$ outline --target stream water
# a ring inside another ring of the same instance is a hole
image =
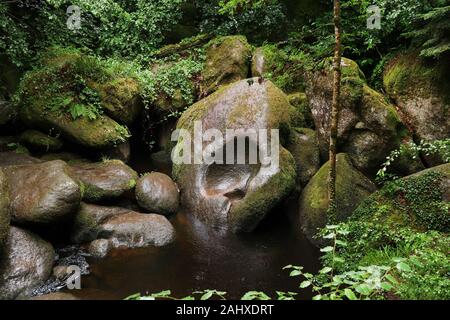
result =
[[[129,250],[116,250],[101,260],[89,259],[91,274],[81,278],[82,289],[70,292],[83,299],[122,299],[134,293],[153,293],[169,289],[175,297],[183,297],[197,290],[212,289],[226,291],[228,299],[238,299],[246,292],[252,290],[264,291],[275,298],[275,291],[298,291],[299,280],[288,276],[288,272],[282,270],[283,266],[291,264],[304,266],[306,271],[311,272],[318,270],[319,266],[318,260],[319,252],[303,235],[299,225],[296,200],[295,199],[271,213],[253,233],[238,235],[209,228],[188,214],[181,212],[170,218],[176,232],[176,241],[167,247]],[[169,167],[159,167],[149,161],[149,155],[132,157],[131,166],[140,173],[154,170],[170,173]],[[311,294],[306,292],[298,298],[309,299]]]

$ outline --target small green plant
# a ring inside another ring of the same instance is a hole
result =
[[[395,161],[404,156],[413,160],[417,159],[421,154],[426,156],[435,155],[440,156],[445,163],[450,162],[450,139],[442,139],[444,140],[427,141],[423,141],[416,145],[414,142],[409,142],[401,145],[399,149],[392,151],[377,173],[377,181],[382,184],[387,181],[393,180],[399,178],[396,175],[389,173],[389,168],[393,165]]]

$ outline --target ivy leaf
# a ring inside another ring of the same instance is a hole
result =
[[[320,251],[325,253],[330,252],[334,250],[334,248],[330,246],[326,246],[328,247],[325,247],[321,249],[320,250]]]
[[[306,280],[302,282],[299,287],[302,288],[306,288],[310,286],[311,285],[311,281],[307,280]]]
[[[321,274],[326,274],[332,271],[332,268],[330,267],[325,267],[318,272]]]
[[[350,300],[357,300],[357,298],[353,291],[351,289],[347,288],[344,291],[345,296]]]
[[[209,300],[212,296],[213,295],[213,291],[207,291],[206,293],[202,295],[200,300]]]
[[[299,270],[293,270],[291,271],[289,276],[292,277],[298,276],[302,274],[303,273]]]
[[[394,279],[396,278],[391,275],[389,273],[387,276],[386,274],[386,279],[390,281],[391,283],[396,284],[398,283],[397,279]]]
[[[386,282],[382,282],[381,284],[381,288],[386,291],[390,291],[393,287],[390,283]]]
[[[365,295],[370,295],[370,294],[372,291],[368,286],[367,284],[361,284],[357,286],[356,285],[355,290],[359,293]]]
[[[400,262],[396,264],[398,265],[396,266],[399,271],[404,272],[411,272],[412,270],[410,266],[404,262]]]

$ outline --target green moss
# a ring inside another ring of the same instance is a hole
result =
[[[87,200],[86,201],[95,203],[105,199],[115,198],[120,196],[123,192],[123,190],[119,190],[113,191],[110,190],[106,191],[94,185],[86,183],[82,184],[84,185],[83,200]]]
[[[274,176],[256,191],[250,192],[235,206],[231,208],[228,218],[228,222],[234,232],[252,231],[261,220],[265,214],[271,210],[277,202],[277,200],[287,197],[295,186],[296,173],[295,162],[291,154],[284,149],[280,149],[280,172]]]
[[[405,300],[436,300],[441,299],[446,300],[450,299],[450,281],[448,274],[450,263],[448,252],[450,245],[450,238],[447,233],[442,233],[434,231],[418,232],[417,230],[404,227],[393,229],[383,223],[375,223],[364,221],[351,221],[339,226],[347,231],[347,234],[340,236],[340,240],[346,243],[346,247],[340,247],[337,251],[340,261],[331,261],[331,256],[325,257],[326,265],[332,265],[337,273],[357,270],[362,267],[375,266],[390,266],[389,275],[395,279],[392,289],[388,297],[382,296],[378,298],[397,298]],[[400,272],[396,267],[399,260],[410,267],[410,272]]]
[[[96,58],[82,54],[80,51],[69,49],[54,48],[43,55],[38,67],[24,75],[15,101],[18,101],[21,119],[30,126],[44,130],[57,129],[65,138],[90,147],[107,147],[125,141],[128,137],[128,132],[114,130],[118,124],[102,113],[106,110],[111,109],[115,102],[114,110],[120,107],[130,107],[131,101],[124,103],[132,94],[137,94],[138,88],[135,80],[124,70],[128,69],[117,62],[106,63]],[[100,89],[110,91],[101,95]],[[121,97],[111,98],[115,96],[111,92]]]
[[[229,36],[214,38],[206,47],[206,62],[203,74],[202,73],[205,93],[210,93],[215,91],[222,85],[229,84],[248,77],[249,69],[249,64],[252,52],[252,48],[248,43],[246,37],[238,35],[239,36]]]
[[[34,130],[27,130],[21,134],[20,138],[20,142],[32,149],[39,151],[56,151],[62,148],[63,144],[58,138],[52,137],[41,132]]]
[[[343,57],[342,56],[341,67],[341,75],[343,82],[347,78],[362,79],[365,83],[365,79],[366,79],[364,74],[356,62],[350,59]],[[333,57],[329,57],[324,59],[321,63],[320,68],[325,71],[328,72],[332,72],[333,68]]]
[[[128,183],[128,187],[130,190],[134,188],[135,188],[137,181],[136,183],[136,179],[130,179]]]
[[[416,52],[400,54],[390,61],[386,68],[383,78],[383,83],[384,87],[389,94],[393,96],[402,95],[410,95],[419,96],[423,98],[428,98],[428,95],[438,93],[438,95],[443,97],[446,104],[450,104],[450,75],[448,72],[450,64],[446,59],[435,61],[425,60],[419,57]]]
[[[294,55],[289,55],[283,50],[272,44],[268,44],[255,50],[252,63],[252,76],[262,76],[267,79],[270,80],[278,87],[286,93],[291,93],[304,90],[303,68],[304,64],[301,58]]]
[[[315,126],[313,116],[308,104],[308,101],[305,93],[301,92],[299,92],[288,95],[288,99],[293,108],[291,112],[291,123],[292,127],[302,127],[309,128],[313,129]]]
[[[335,219],[339,222],[344,221],[350,217],[359,204],[369,196],[376,188],[373,183],[360,172],[354,168],[349,155],[342,153],[337,155],[336,170],[337,171],[336,184],[337,213]],[[328,208],[328,179],[330,167],[330,163],[328,162],[322,166],[309,182],[303,191],[300,200],[300,213],[302,216],[303,228],[307,236],[311,239],[316,235],[318,228],[323,228],[328,223],[329,218],[327,214]]]
[[[433,230],[448,232],[450,231],[450,217],[449,212],[450,208],[449,203],[443,200],[443,196],[447,190],[443,190],[442,185],[442,180],[445,176],[438,171],[429,171],[417,176],[413,176],[391,182],[360,205],[353,214],[353,218],[385,225],[392,228],[407,227],[413,228],[420,231]]]
[[[105,110],[107,114],[117,121],[129,125],[133,123],[140,114],[143,108],[139,94],[140,94],[141,90],[139,83],[136,79],[130,78],[118,78],[104,84],[96,86],[102,101],[102,106]]]

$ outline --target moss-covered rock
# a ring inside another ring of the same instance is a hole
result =
[[[383,95],[372,89],[365,82],[364,75],[355,62],[349,59],[343,58],[342,65],[342,88],[338,130],[338,150],[349,154],[357,168],[368,173],[374,173],[393,149],[397,149],[408,134],[397,113],[395,107],[387,102]],[[329,143],[329,130],[333,87],[332,64],[331,59],[326,59],[323,63],[322,69],[308,74],[307,96],[318,135],[322,159],[327,159]]]
[[[119,160],[104,160],[106,161],[95,163],[79,163],[71,164],[71,169],[74,175],[80,180],[83,185],[83,200],[90,202],[96,202],[119,197],[126,192],[134,189],[138,176],[136,172],[121,161]]]
[[[250,62],[252,51],[251,47],[244,36],[227,36],[225,37],[220,37],[213,40],[207,45],[206,54],[207,54],[205,68],[203,72],[204,89],[208,94],[213,92],[222,85],[229,84],[247,78],[249,74],[250,66]]]
[[[60,132],[63,137],[70,141],[92,148],[102,148],[122,143],[129,138],[129,130],[103,113],[107,111],[111,114],[113,109],[115,115],[135,113],[123,110],[124,108],[131,107],[135,101],[136,82],[129,76],[124,78],[124,72],[114,64],[110,67],[96,58],[84,55],[78,51],[65,49],[53,49],[46,53],[38,66],[23,77],[18,93],[20,119],[30,127],[40,129],[45,132],[52,130],[56,133]],[[129,89],[133,82],[133,89]]]
[[[10,223],[9,195],[7,181],[6,177],[1,168],[0,169],[0,253],[2,249],[8,234]]]
[[[125,125],[132,125],[140,115],[143,109],[143,104],[140,95],[140,86],[137,80],[132,78],[117,78],[106,83],[96,86],[102,101],[102,105],[106,113],[113,119]]]
[[[308,104],[308,100],[306,94],[302,92],[297,92],[288,95],[288,99],[291,104],[294,108],[292,109],[291,118],[291,123],[293,127],[299,127],[297,128],[303,127],[307,128],[314,129],[314,120],[310,109]]]
[[[208,224],[220,228],[229,229],[236,232],[253,230],[269,211],[294,189],[296,176],[295,163],[291,154],[282,147],[289,140],[290,128],[290,105],[286,95],[269,80],[259,83],[256,77],[252,81],[244,80],[222,87],[213,94],[191,106],[178,121],[177,128],[187,130],[192,136],[195,121],[201,122],[204,129],[214,128],[220,131],[223,137],[220,148],[226,149],[231,144],[235,145],[235,138],[226,135],[226,129],[242,130],[234,133],[239,137],[248,138],[248,146],[263,146],[244,130],[254,129],[257,134],[259,129],[271,129],[279,129],[279,136],[281,141],[279,166],[262,165],[259,160],[252,164],[248,159],[239,165],[235,160],[232,164],[193,164],[174,163],[173,174],[181,190],[181,203],[184,208]],[[180,139],[175,148],[174,154],[193,151],[184,150],[184,140]],[[211,142],[203,141],[203,150]]]
[[[417,53],[413,52],[400,54],[394,58],[388,63],[384,73],[383,81],[385,89],[388,94],[395,102],[401,111],[401,114],[404,121],[420,140],[429,140],[444,139],[450,137],[450,63],[447,58],[436,61],[425,60],[419,57]]]
[[[41,152],[48,152],[57,151],[62,148],[63,144],[58,138],[48,135],[36,130],[27,130],[20,135],[20,142],[24,145],[31,150]]]
[[[337,200],[336,221],[341,222],[349,218],[358,205],[372,193],[376,191],[375,185],[366,177],[353,166],[349,155],[341,153],[337,155],[337,159],[336,168],[337,172],[336,177],[336,198]],[[302,228],[308,238],[314,243],[318,243],[318,240],[314,238],[319,228],[323,228],[329,222],[327,214],[328,204],[328,178],[330,167],[329,161],[320,168],[320,169],[309,182],[303,191],[300,197],[299,206],[300,219]]]
[[[253,230],[265,216],[268,213],[279,203],[290,195],[295,185],[296,172],[295,161],[290,153],[286,149],[282,148],[279,155],[280,159],[279,165],[280,169],[263,184],[247,194],[241,201],[234,203],[228,216],[228,222],[234,232],[248,232]]]
[[[290,143],[287,146],[287,148],[294,158],[296,163],[297,173],[297,184],[298,190],[305,186],[320,168],[320,153],[316,134],[314,130],[306,128],[296,128],[292,134]]]
[[[388,184],[365,200],[353,213],[352,218],[353,219],[385,225],[394,230],[404,227],[408,227],[420,231],[435,230],[443,232],[450,232],[450,164],[446,164],[421,171]]]
[[[282,90],[286,93],[292,93],[304,90],[303,64],[301,60],[294,56],[290,56],[273,44],[268,44],[255,50],[253,54],[251,69],[253,77],[263,77],[270,80]]]

